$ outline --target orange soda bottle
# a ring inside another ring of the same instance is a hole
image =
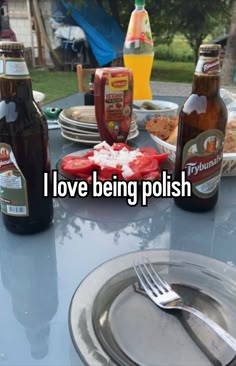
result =
[[[124,65],[132,70],[134,83],[133,92],[133,99],[136,100],[152,99],[152,94],[150,84],[150,78],[154,56],[154,52],[152,36],[148,13],[145,9],[145,0],[135,0],[135,8],[131,15],[123,51]]]

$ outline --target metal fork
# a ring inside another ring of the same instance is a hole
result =
[[[213,330],[222,339],[236,352],[236,339],[232,336],[216,323],[204,314],[198,310],[189,306],[185,305],[181,296],[176,293],[171,287],[156,271],[153,266],[147,258],[143,258],[142,261],[136,260],[133,266],[140,283],[142,287],[150,299],[158,306],[163,309],[168,310],[181,310],[186,311],[193,314],[199,318]]]

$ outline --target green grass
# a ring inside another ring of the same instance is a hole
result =
[[[161,41],[155,38],[155,59],[151,76],[151,80],[155,81],[174,82],[192,82],[192,80],[194,69],[194,64],[192,60],[192,51],[184,36],[178,33],[174,38],[172,45],[168,46],[159,42]],[[45,103],[55,100],[74,93],[78,91],[76,72],[58,72],[39,69],[34,69],[29,71],[32,77],[33,89],[46,93]]]
[[[63,72],[34,69],[30,71],[34,91],[35,90],[40,91],[46,94],[46,99],[45,97],[44,103],[59,99],[68,95],[78,92],[77,79],[76,72]],[[192,80],[194,69],[194,63],[186,62],[177,62],[171,61],[155,60],[154,62],[152,74],[151,79],[153,81],[176,82],[192,82]]]
[[[155,50],[156,56],[157,58],[162,60],[177,61],[185,61],[189,62],[194,60],[194,57],[193,52],[184,36],[180,34],[177,34],[170,45],[159,43],[162,41],[157,39],[156,39],[154,43],[155,43]]]
[[[42,92],[46,94],[46,99],[45,97],[44,103],[61,98],[68,95],[72,94],[78,91],[76,72],[61,72],[44,70],[30,69],[30,73],[32,80],[33,89]]]
[[[179,62],[171,61],[155,60],[154,63],[151,78],[151,80],[155,81],[172,82],[182,82],[191,83],[192,81],[195,66],[193,62]]]

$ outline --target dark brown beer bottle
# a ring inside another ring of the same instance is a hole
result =
[[[92,73],[90,78],[89,85],[89,90],[85,93],[84,98],[84,104],[87,105],[93,105],[94,107],[94,87],[95,73]]]
[[[24,47],[22,43],[14,42],[0,42],[0,197],[1,209],[3,216],[3,221],[8,230],[21,234],[29,234],[43,230],[49,226],[52,221],[53,215],[52,197],[43,197],[43,173],[46,172],[50,174],[50,161],[48,141],[48,133],[47,122],[42,112],[33,98],[31,81],[27,66],[23,55],[24,51]]]
[[[218,197],[218,188],[220,179],[223,156],[223,148],[225,128],[227,119],[227,111],[223,101],[220,96],[219,92],[220,74],[219,45],[209,45],[205,44],[200,46],[199,53],[199,58],[194,75],[192,87],[192,93],[182,107],[179,116],[179,122],[174,180],[180,181],[181,175],[181,171],[185,171],[185,176],[192,184],[192,197],[175,197],[175,203],[182,208],[191,211],[206,211],[212,209],[216,204]]]

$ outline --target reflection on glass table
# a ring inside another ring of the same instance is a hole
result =
[[[228,281],[227,273],[236,268],[236,231],[235,227],[236,213],[236,177],[222,178],[219,201],[215,210],[202,214],[196,214],[183,211],[175,206],[172,199],[150,199],[148,207],[128,207],[124,199],[63,198],[54,200],[54,225],[47,231],[31,236],[16,236],[6,231],[0,217],[0,288],[1,298],[0,325],[0,366],[85,366],[72,345],[68,323],[68,315],[72,297],[81,281],[98,266],[111,259],[141,250],[154,250],[157,256],[159,250],[183,252],[203,255],[206,259],[216,259],[222,262],[218,275],[226,276]],[[49,130],[52,166],[55,170],[56,163],[60,158],[70,153],[87,148],[82,144],[69,141],[61,136],[60,129]],[[50,104],[48,107],[68,108],[83,103],[83,95],[78,93]],[[145,131],[141,130],[138,137],[132,141],[131,146],[155,146],[154,142]],[[176,102],[181,105],[185,98],[165,97],[160,99]]]

